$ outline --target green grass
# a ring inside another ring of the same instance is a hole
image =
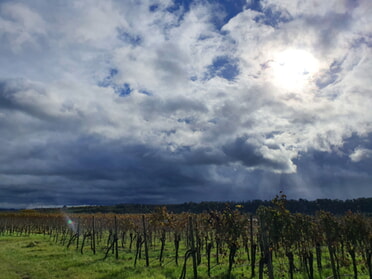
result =
[[[0,278],[9,279],[27,279],[36,278],[40,279],[47,278],[77,278],[75,279],[106,278],[157,278],[167,278],[167,274],[173,273],[165,268],[146,268],[141,265],[141,261],[135,269],[133,266],[133,261],[129,262],[123,258],[116,260],[112,257],[103,261],[103,254],[94,255],[88,252],[83,255],[73,249],[67,249],[48,240],[50,239],[39,235],[34,235],[29,237],[24,236],[20,237],[11,236],[7,237],[0,237]]]
[[[152,279],[174,278],[178,279],[181,273],[181,266],[183,263],[183,258],[181,254],[179,260],[180,265],[178,267],[174,264],[174,260],[169,249],[164,253],[166,257],[161,267],[157,259],[158,251],[150,248],[150,267],[145,267],[144,255],[137,262],[136,268],[134,265],[134,252],[130,253],[120,250],[118,260],[115,259],[114,255],[109,254],[108,258],[103,261],[104,251],[100,249],[95,256],[89,248],[85,249],[83,255],[74,249],[72,245],[69,249],[52,241],[48,236],[38,235],[32,235],[30,236],[0,236],[0,279],[26,279],[61,278],[92,279],[96,278],[105,279],[124,278],[143,279],[147,278]],[[192,278],[191,259],[188,261],[187,274],[187,278]],[[205,265],[200,267],[200,278],[207,278]],[[219,267],[214,270],[225,272],[226,269]],[[219,275],[211,278],[223,278],[223,275],[219,271]]]
[[[168,241],[166,246],[164,262],[161,267],[158,260],[159,250],[159,245],[149,249],[150,259],[150,267],[145,266],[144,254],[134,268],[134,250],[130,253],[125,249],[120,248],[118,261],[110,252],[108,259],[103,260],[104,254],[103,247],[99,248],[95,256],[87,246],[83,255],[72,245],[69,249],[53,241],[49,236],[37,235],[29,236],[0,236],[0,279],[41,279],[46,278],[50,279],[57,278],[96,279],[94,278],[106,279],[125,278],[152,279],[173,278],[178,279],[181,273],[185,248],[184,244],[179,255],[179,266],[175,266],[172,242]],[[244,250],[240,249],[237,254],[236,262],[231,279],[250,278],[250,268]],[[211,278],[226,278],[227,264],[227,256],[220,255],[220,260],[224,263],[216,266],[214,256],[211,260]],[[287,269],[287,259],[283,258],[274,258],[276,278],[288,278]],[[208,278],[207,272],[206,258],[203,254],[202,263],[198,267],[199,278]],[[325,278],[331,275],[330,267],[326,268],[322,276],[318,275],[314,262],[314,272],[317,278]],[[191,258],[188,260],[186,278],[193,278]],[[306,279],[305,274],[295,273],[295,279]],[[343,268],[341,274],[352,274],[352,270]],[[360,279],[370,278],[366,275],[358,275]],[[324,265],[328,262],[326,252],[324,258]],[[258,265],[255,271],[258,275]],[[362,273],[366,274],[365,269]]]

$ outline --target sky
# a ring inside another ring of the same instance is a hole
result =
[[[282,190],[290,199],[349,199],[372,196],[372,2],[368,0],[280,0],[88,0],[12,0],[0,0],[0,207],[28,208],[46,206],[133,203],[149,203],[154,204],[211,201],[243,201],[255,199],[271,199]]]

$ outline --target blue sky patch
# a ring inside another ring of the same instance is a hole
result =
[[[193,1],[191,0],[174,0],[173,3],[173,5],[167,9],[169,13],[170,11],[171,13],[179,10],[182,9],[185,13],[189,11],[190,10],[190,6]]]
[[[215,25],[216,29],[221,29],[221,27],[227,23],[230,19],[234,17],[239,13],[243,11],[247,6],[246,0],[204,0],[200,1],[184,0],[174,0],[173,5],[166,10],[172,13],[182,10],[183,14],[189,11],[192,4],[196,3],[197,4],[204,4],[202,3],[208,4],[215,5],[217,9],[215,12],[215,16],[213,16],[211,22]],[[150,9],[151,11],[151,6]]]
[[[142,43],[142,39],[140,35],[132,34],[123,30],[122,30],[118,28],[117,30],[118,34],[118,38],[122,41],[129,44],[133,46],[137,46],[141,44]]]
[[[118,70],[114,68],[110,68],[112,69],[109,69],[109,73],[102,81],[98,82],[98,86],[103,87],[110,87],[114,89],[115,93],[116,93],[120,96],[125,96],[130,94],[133,90],[131,87],[129,83],[124,83],[123,85],[119,85],[117,84],[113,81],[113,77],[114,77],[118,74]]]
[[[223,78],[230,81],[235,79],[238,74],[239,76],[239,70],[238,65],[236,60],[226,56],[220,56],[215,59],[212,64],[208,68],[209,71],[207,75],[206,79],[210,79],[216,76]]]
[[[126,83],[121,86],[117,86],[114,88],[116,93],[120,96],[126,96],[130,94],[133,90],[130,86],[130,84]]]
[[[112,69],[109,69],[109,74],[102,80],[98,82],[98,86],[103,87],[112,87],[113,83],[112,78],[118,74],[118,70],[114,68],[110,68]]]
[[[149,9],[151,12],[155,12],[157,9],[158,11],[159,5],[155,4],[151,5],[150,5]]]
[[[194,121],[193,117],[187,117],[183,118],[180,118],[176,121],[180,123],[191,124],[193,121],[194,123]]]
[[[250,3],[247,3],[247,8],[253,10],[257,11],[262,12],[262,6],[260,2],[260,0],[251,0]]]
[[[114,68],[111,68],[109,72],[110,72],[109,76],[112,77],[118,74],[118,70]]]
[[[290,21],[293,19],[292,18],[289,13],[288,13],[284,10],[273,10],[272,8],[268,7],[263,10],[261,14],[255,17],[254,19],[256,22],[271,26],[275,28],[281,23],[285,23]]]
[[[215,2],[219,3],[219,4],[223,9],[225,11],[226,15],[224,18],[224,22],[227,23],[230,19],[234,17],[245,9],[247,4],[245,3],[248,1],[244,0],[228,0],[224,1],[209,1],[213,3]]]

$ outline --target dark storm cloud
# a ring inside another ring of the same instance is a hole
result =
[[[82,138],[69,142],[56,142],[34,148],[28,157],[23,156],[14,162],[0,167],[0,174],[9,177],[18,176],[18,186],[8,184],[3,180],[1,185],[8,202],[14,202],[24,203],[26,199],[32,200],[34,204],[41,203],[55,204],[76,203],[79,199],[81,204],[84,199],[97,204],[110,202],[135,201],[143,200],[158,202],[169,199],[176,193],[182,193],[195,192],[194,187],[199,187],[206,183],[199,170],[190,168],[177,162],[171,154],[161,154],[156,150],[144,145],[126,145],[119,142],[113,142],[109,143],[104,140],[96,138]]]
[[[243,158],[236,153],[241,152],[249,166],[268,164],[270,168],[278,166],[254,154],[253,148],[240,139],[222,149],[228,155],[206,149],[202,150],[196,150],[184,149],[173,152],[161,152],[157,149],[144,145],[127,145],[123,142],[115,141],[107,142],[105,138],[85,137],[38,145],[29,149],[27,154],[20,154],[18,158],[0,167],[0,174],[9,178],[17,176],[17,184],[7,184],[7,180],[2,180],[1,185],[8,202],[26,203],[27,199],[32,200],[32,204],[83,204],[88,201],[95,204],[129,202],[183,202],[189,199],[198,200],[203,200],[203,194],[208,189],[221,189],[222,193],[225,182],[216,179],[210,169],[210,165],[227,165],[233,162],[239,162]],[[213,196],[218,199],[225,196],[216,192]],[[228,195],[233,198],[232,192]]]
[[[22,79],[16,79],[6,80],[2,79],[0,82],[0,108],[8,110],[18,110],[40,118],[45,117],[38,108],[33,105],[32,100],[37,99],[45,97],[45,92],[42,88],[37,86],[34,84],[29,83]]]
[[[309,196],[318,197],[325,197],[333,196],[336,198],[344,199],[345,197],[354,198],[372,195],[370,186],[372,178],[370,171],[372,167],[372,157],[362,159],[357,162],[353,162],[351,154],[362,147],[366,150],[371,150],[372,146],[371,135],[361,137],[355,134],[346,141],[344,145],[336,150],[325,152],[314,150],[310,150],[302,155],[295,161],[298,168],[296,174],[290,175],[284,175],[289,190],[295,195],[296,189],[295,185],[304,185],[296,188],[304,192],[309,191]]]
[[[368,193],[368,182],[371,178],[367,171],[371,167],[372,161],[364,162],[361,170],[357,164],[350,168],[351,164],[346,155],[340,156],[325,152],[311,152],[297,160],[298,174],[276,174],[265,171],[254,171],[240,183],[253,183],[261,189],[241,188],[237,194],[233,189],[239,185],[238,181],[224,181],[210,171],[212,165],[218,166],[220,175],[229,177],[233,174],[237,178],[243,174],[244,169],[238,169],[234,174],[227,170],[224,166],[230,163],[243,161],[248,166],[261,166],[266,169],[282,167],[279,163],[263,159],[252,145],[247,144],[241,138],[223,148],[224,154],[215,154],[209,150],[184,150],[177,153],[161,153],[157,150],[141,145],[124,145],[119,142],[108,143],[95,138],[86,138],[60,146],[45,146],[44,149],[53,148],[58,150],[59,156],[58,162],[47,152],[33,154],[33,164],[27,168],[18,163],[7,170],[2,167],[1,174],[10,177],[17,176],[17,182],[9,184],[3,179],[1,183],[4,195],[9,203],[41,205],[85,204],[103,204],[127,202],[146,202],[151,203],[197,201],[216,199],[220,200],[248,198],[264,198],[263,190],[273,193],[283,190],[291,197],[301,197],[306,194],[308,198],[326,197],[333,192],[335,197],[342,198],[344,193],[356,198],[359,193]],[[355,193],[348,191],[348,183],[356,183],[354,187]],[[363,168],[367,172],[363,175],[359,174]],[[48,162],[40,166],[36,162]],[[214,195],[207,195],[208,191]],[[307,183],[304,188],[302,183]],[[300,182],[297,176],[301,176]]]
[[[264,168],[276,170],[283,170],[288,168],[283,162],[277,161],[274,159],[268,159],[263,156],[259,150],[259,148],[257,145],[250,143],[247,137],[242,137],[238,138],[233,142],[225,145],[223,148],[224,153],[234,162],[239,162],[243,163],[246,167],[253,167],[258,166]]]

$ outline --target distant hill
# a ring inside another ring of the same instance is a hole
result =
[[[118,214],[151,213],[157,208],[162,206],[166,206],[169,212],[178,213],[185,212],[196,213],[200,213],[212,210],[222,211],[227,206],[233,208],[237,207],[240,211],[248,213],[255,213],[258,207],[262,205],[267,206],[272,205],[271,201],[254,200],[250,201],[236,202],[231,201],[223,202],[210,202],[212,201],[198,203],[190,202],[179,204],[121,204],[109,206],[90,206],[68,207],[63,208],[64,212],[75,213],[116,213]],[[287,200],[286,206],[288,210],[294,213],[314,214],[318,211],[322,210],[331,212],[334,214],[343,214],[348,211],[359,212],[372,215],[372,198],[357,198],[359,199],[345,200],[319,199],[313,201],[309,201],[304,199],[294,200]],[[51,209],[44,208],[42,209],[37,209],[38,211],[49,212],[57,211],[62,209],[50,208]]]
[[[17,209],[11,208],[0,208],[0,212],[6,212],[17,211]]]

